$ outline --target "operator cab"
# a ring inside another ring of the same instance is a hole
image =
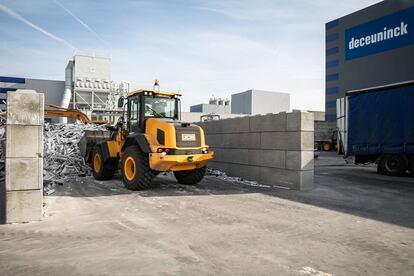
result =
[[[127,111],[127,130],[130,132],[145,132],[145,123],[148,118],[157,118],[170,121],[180,120],[180,115],[181,103],[179,98],[181,95],[176,93],[168,92],[163,92],[155,90],[139,90],[128,93],[127,101]]]

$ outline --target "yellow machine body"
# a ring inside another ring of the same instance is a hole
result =
[[[108,131],[95,131],[91,133],[85,130],[85,137],[80,147],[85,158],[91,157],[94,179],[103,180],[111,179],[118,168],[120,168],[124,184],[128,189],[139,190],[151,187],[153,178],[160,172],[173,171],[175,177],[179,183],[187,185],[194,185],[202,180],[207,170],[206,164],[213,159],[214,154],[206,144],[204,132],[202,128],[196,125],[179,121],[180,115],[180,103],[179,94],[170,92],[163,92],[155,90],[139,90],[128,93],[127,102],[121,102],[117,105],[124,108],[124,115],[126,119],[121,118],[116,126],[107,127]]]
[[[188,150],[201,151],[203,149],[208,149],[208,147],[205,143],[205,138],[203,128],[196,126],[200,132],[200,146],[196,147],[184,148],[178,147],[176,143],[177,139],[176,130],[172,124],[160,119],[148,119],[146,125],[146,136],[149,142],[152,152],[149,157],[151,169],[158,171],[175,171],[196,169],[205,166],[213,157],[214,153],[210,150],[208,153],[194,154],[184,154],[164,155],[161,153],[157,153],[159,148],[168,148],[183,152],[190,151]],[[163,145],[159,144],[157,137],[157,133],[158,129],[164,131],[165,135],[165,144]]]
[[[200,133],[200,146],[196,147],[178,147],[176,143],[176,131],[174,126],[170,123],[161,119],[152,118],[147,120],[146,127],[145,136],[149,144],[151,151],[149,154],[149,160],[151,169],[158,171],[170,171],[193,170],[207,165],[208,161],[212,160],[215,152],[209,151],[206,153],[201,153],[201,149],[209,149],[205,142],[204,130],[198,126]],[[118,131],[114,140],[106,141],[108,148],[110,158],[122,158],[122,151],[125,141],[125,131]],[[176,150],[180,152],[199,151],[199,153],[164,155],[162,153],[158,153],[158,148],[167,148],[171,150]],[[165,144],[161,145],[157,139],[157,130],[162,130],[165,134]]]
[[[175,122],[162,119],[163,118],[148,118],[145,123],[145,132],[143,133],[149,145],[150,149],[149,157],[150,169],[157,171],[179,171],[196,169],[207,165],[208,161],[213,160],[214,152],[208,150],[208,147],[205,142],[205,137],[203,129],[201,127],[191,124],[191,127],[198,128],[200,141],[199,146],[193,147],[181,147],[177,146],[177,136]],[[126,141],[126,130],[119,129],[116,133],[115,138],[107,141],[108,153],[110,158],[122,158],[124,146]],[[179,96],[181,95],[171,92],[166,92],[151,90],[139,90],[128,93],[128,97],[149,92],[160,95],[169,96]],[[166,148],[177,153],[185,153],[183,154],[170,154],[166,155],[157,151],[161,148]],[[161,130],[164,134],[164,143],[161,145],[157,138],[157,132]],[[205,149],[204,153],[201,152]]]

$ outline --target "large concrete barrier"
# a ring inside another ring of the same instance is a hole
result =
[[[41,220],[43,213],[43,138],[44,96],[32,90],[18,90],[15,92],[8,92],[7,97],[7,114],[6,137],[6,168],[5,189],[2,190],[5,192],[5,223],[25,222]]]
[[[293,189],[302,190],[312,189],[313,185],[314,163],[314,119],[312,113],[304,112],[291,112],[221,120],[201,123],[198,124],[205,130],[207,144],[215,151],[215,158],[208,166],[224,171],[229,175],[257,181],[263,184],[281,186]]]

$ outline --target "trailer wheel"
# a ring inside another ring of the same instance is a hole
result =
[[[402,176],[405,172],[407,168],[404,160],[400,155],[394,154],[386,154],[380,161],[378,165],[379,166],[378,171],[382,173],[383,174],[393,176]]]
[[[92,169],[94,178],[98,180],[107,180],[112,179],[114,175],[116,170],[114,165],[109,162],[113,162],[112,161],[108,161],[104,162],[102,151],[100,147],[97,146],[93,148],[91,160],[92,162]]]
[[[180,184],[189,185],[194,185],[200,182],[203,178],[206,172],[206,167],[202,167],[194,170],[176,171],[174,171],[174,175],[177,180]]]
[[[157,174],[150,168],[148,156],[141,151],[138,146],[129,146],[125,151],[122,159],[121,166],[121,170],[124,184],[128,189],[133,190],[140,190],[147,189],[151,187],[153,182],[153,179]]]
[[[410,159],[409,164],[409,171],[414,174],[414,157],[413,155]]]

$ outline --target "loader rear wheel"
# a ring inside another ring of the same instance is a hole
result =
[[[193,170],[177,171],[174,172],[174,175],[177,180],[180,184],[189,185],[194,185],[200,182],[203,178],[206,172],[206,167],[204,167],[197,169]]]
[[[102,151],[100,147],[95,147],[92,152],[92,158],[91,156],[92,165],[92,169],[94,178],[98,180],[107,180],[112,179],[115,173],[116,169],[114,165],[109,162],[113,162],[112,161],[108,161],[104,162]]]
[[[400,155],[394,154],[386,154],[380,161],[378,165],[379,167],[379,171],[383,174],[393,176],[402,176],[405,172],[407,168],[404,160]]]
[[[152,171],[149,165],[149,159],[147,155],[143,153],[137,146],[129,146],[125,151],[122,159],[121,170],[124,184],[128,189],[133,190],[141,190],[150,188],[152,185],[153,179],[156,175],[154,171]]]

